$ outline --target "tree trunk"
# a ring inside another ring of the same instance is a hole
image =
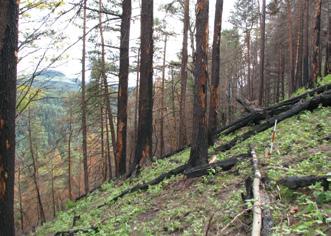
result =
[[[313,38],[313,55],[312,68],[313,66],[312,73],[312,79],[310,82],[310,87],[314,87],[316,84],[320,71],[320,59],[319,61],[320,53],[320,39],[321,19],[321,0],[315,0],[315,20]]]
[[[15,235],[14,214],[14,189],[15,167],[15,137],[16,95],[17,62],[18,22],[18,1],[10,0],[5,1],[0,1],[0,85],[0,92],[1,96],[0,103],[0,232],[9,236]]]
[[[107,163],[108,158],[107,160],[105,153],[105,149],[104,126],[104,111],[103,104],[101,101],[100,108],[100,124],[101,146],[101,158],[103,162],[103,181],[104,183],[107,179],[108,167]]]
[[[303,85],[306,87],[309,83],[309,21],[309,0],[306,0],[305,5],[305,10],[306,14],[305,19],[305,27],[304,46],[304,50],[303,67]]]
[[[304,13],[303,2],[301,1],[297,4],[299,4],[298,23],[297,38],[295,67],[295,81],[294,88],[295,90],[302,86],[302,67],[303,43],[304,17]]]
[[[328,39],[327,46],[327,52],[326,69],[326,74],[331,74],[331,1],[329,0],[328,3],[328,34],[327,41]]]
[[[247,80],[248,94],[247,92],[249,99],[253,100],[253,85],[251,75],[251,31],[249,29],[245,29],[247,30],[246,34],[246,38],[247,54]]]
[[[161,115],[160,124],[160,156],[162,157],[164,154],[165,145],[164,138],[164,118],[165,100],[164,96],[165,84],[165,76],[166,60],[167,42],[167,34],[165,35],[164,44],[163,61],[162,72],[162,76],[161,95],[161,108],[160,117]]]
[[[32,172],[33,183],[34,183],[37,196],[37,203],[40,215],[41,224],[45,223],[46,221],[45,213],[44,210],[41,197],[38,180],[38,171],[37,162],[34,150],[32,137],[31,118],[31,112],[29,108],[28,113],[28,133],[29,145],[30,153],[32,161],[33,173]]]
[[[138,50],[137,62],[136,75],[137,73],[136,82],[136,86],[135,101],[135,105],[134,122],[134,129],[135,137],[134,141],[136,144],[137,140],[137,129],[138,115],[139,97],[139,78],[140,72],[139,74],[140,66],[140,50]]]
[[[69,127],[68,144],[68,187],[69,199],[72,200],[73,200],[72,191],[71,174],[71,147],[72,129],[72,111],[70,107],[70,112]]]
[[[212,65],[211,86],[210,105],[209,109],[208,132],[208,141],[209,145],[213,145],[215,141],[215,137],[214,135],[217,128],[217,117],[220,101],[219,91],[220,75],[220,50],[221,36],[222,22],[223,4],[223,0],[217,0],[216,3],[215,10],[214,33],[213,39],[212,58]]]
[[[21,178],[21,166],[19,166],[18,169],[18,190],[19,204],[20,220],[20,227],[23,234],[24,231],[24,217],[23,208],[22,195]]]
[[[289,64],[290,76],[288,84],[289,94],[290,96],[293,92],[294,73],[293,52],[293,39],[292,20],[292,8],[290,0],[286,0],[287,7],[288,27],[288,42],[289,60]]]
[[[108,115],[108,111],[106,114],[106,138],[107,154],[108,166],[109,180],[111,180],[113,175],[112,174],[112,168],[111,157],[110,150],[109,133],[109,127],[108,120],[109,122]]]
[[[152,125],[153,121],[153,69],[153,21],[153,0],[142,0],[141,19],[141,59],[140,74],[139,107],[138,130],[138,135],[133,165],[131,169],[131,174],[135,175],[142,165],[146,159],[151,157],[152,153],[152,135],[153,129]]]
[[[129,48],[130,32],[131,10],[131,0],[124,0],[122,4],[121,34],[120,51],[120,64],[119,79],[118,102],[118,106],[117,129],[117,143],[116,154],[117,164],[116,171],[117,176],[121,175],[125,175],[126,171],[126,163],[127,147],[126,143],[127,133],[127,114],[128,92],[128,87],[129,65]]]
[[[54,167],[53,160],[51,160],[51,188],[52,204],[53,216],[55,219],[56,215],[56,210],[55,195],[54,177]]]
[[[265,57],[265,29],[266,11],[266,0],[263,0],[262,3],[262,11],[261,26],[260,53],[260,80],[259,99],[259,105],[262,106],[264,101],[264,92],[265,87],[264,82],[264,75]]]
[[[175,94],[176,86],[175,81],[175,77],[173,68],[171,68],[171,99],[172,113],[172,117],[174,122],[173,126],[174,128],[174,132],[173,138],[174,144],[173,146],[178,149],[181,149],[176,147],[179,147],[177,137],[178,139],[177,130],[177,125],[176,108],[175,101],[176,97]]]
[[[207,108],[207,93],[208,71],[208,26],[209,4],[209,0],[197,0],[196,11],[196,48],[195,69],[194,73],[195,77],[194,94],[193,121],[192,141],[191,148],[190,158],[187,164],[191,167],[195,167],[199,165],[207,164],[208,154],[208,147],[207,118],[206,114]]]
[[[183,34],[182,51],[181,72],[181,84],[180,105],[180,117],[178,147],[179,148],[186,145],[187,144],[186,123],[186,96],[187,78],[187,74],[188,52],[188,33],[190,21],[189,16],[189,0],[184,0],[184,25]]]
[[[106,63],[105,56],[105,47],[103,31],[103,26],[102,21],[103,23],[102,16],[102,15],[100,12],[99,17],[99,27],[101,42],[101,75],[103,80],[104,90],[104,98],[106,105],[106,110],[108,114],[109,123],[111,136],[113,150],[113,154],[115,158],[116,156],[116,141],[115,130],[113,121],[112,108],[110,103],[110,99],[108,85],[106,72],[105,63]],[[102,0],[99,0],[99,11],[101,12],[102,10]],[[117,163],[116,158],[115,159],[115,163]],[[117,166],[116,164],[115,167]],[[115,171],[116,173],[116,168]]]
[[[89,191],[88,161],[87,144],[87,116],[86,111],[87,107],[86,100],[86,95],[85,74],[86,70],[85,66],[86,54],[86,0],[84,0],[83,4],[83,34],[82,38],[83,42],[82,57],[82,85],[81,83],[82,89],[81,103],[82,117],[82,136],[83,134],[82,141],[83,160],[84,180],[84,187],[85,193],[86,195]]]

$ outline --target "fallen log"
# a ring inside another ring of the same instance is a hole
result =
[[[281,107],[281,106],[292,105],[296,103],[305,98],[315,96],[325,92],[329,90],[331,90],[331,84],[327,84],[327,85],[322,86],[307,92],[303,94],[289,99],[273,105],[267,108],[267,110],[273,110],[273,109]]]
[[[266,191],[266,189],[262,183],[262,186],[260,190],[261,194],[262,210],[262,224],[261,235],[263,236],[267,236],[272,235],[273,222],[272,218],[272,214],[270,209],[270,205],[271,203],[270,198]]]
[[[230,124],[215,131],[215,134],[218,135],[222,134],[226,135],[231,133],[241,128],[253,123],[256,124],[261,121],[268,118],[279,114],[288,110],[295,104],[301,100],[314,95],[317,94],[317,95],[329,90],[331,90],[331,84],[329,84],[317,88],[301,95],[284,101],[258,111],[252,112],[237,120]]]
[[[329,183],[328,178],[331,178],[327,176],[291,176],[289,177],[284,177],[277,181],[278,184],[285,186],[291,189],[296,190],[300,188],[307,187],[311,185],[315,184],[320,181],[324,189],[324,191],[328,191],[329,187]]]
[[[251,124],[257,124],[262,121],[271,117],[277,115],[290,109],[289,105],[285,106],[283,106],[270,111],[264,111],[266,110],[258,111],[257,111],[246,116],[238,120],[234,123],[219,133],[218,135],[227,135],[232,133],[242,128]]]
[[[98,232],[98,228],[93,226],[92,227],[86,228],[71,229],[66,231],[60,231],[55,233],[54,236],[73,236],[78,233],[92,233],[92,232],[96,233]]]
[[[178,153],[185,151],[188,147],[189,149],[190,145],[186,145],[176,150],[166,154],[165,155],[160,157],[159,159],[165,159],[176,154],[180,154]]]
[[[130,193],[132,193],[143,190],[147,190],[150,186],[158,184],[163,181],[163,180],[179,174],[183,173],[186,168],[187,168],[187,164],[184,164],[167,172],[162,174],[156,178],[146,183],[140,183],[132,187],[125,190],[113,198],[110,202],[112,202],[116,201],[126,195]],[[109,203],[105,203],[100,205],[97,207],[100,208],[108,204]]]
[[[254,149],[252,149],[251,153],[252,157],[253,171],[253,175],[254,175],[252,188],[254,205],[253,206],[253,215],[252,232],[251,236],[260,236],[261,232],[262,224],[262,203],[261,201],[260,190],[261,174],[259,170],[257,156]]]
[[[247,112],[252,113],[259,111],[261,111],[264,109],[254,107],[246,98],[238,96],[236,99],[237,102],[244,107],[244,108]]]
[[[279,123],[284,120],[300,113],[305,110],[312,110],[316,109],[320,105],[327,106],[331,106],[331,90],[306,101],[300,101],[287,111],[283,112],[268,119],[263,123],[254,127],[253,129],[241,135],[236,137],[230,141],[216,148],[216,151],[225,151],[230,149],[236,145],[255,135],[268,129],[274,126],[275,120]]]
[[[209,170],[214,169],[220,168],[224,171],[227,171],[234,167],[238,162],[248,158],[250,157],[250,154],[240,154],[242,155],[235,156],[225,160],[219,161],[213,163],[200,166],[193,168],[186,169],[183,174],[190,178],[199,177],[205,175],[209,173]]]

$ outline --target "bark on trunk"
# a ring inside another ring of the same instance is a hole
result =
[[[209,109],[208,132],[208,141],[209,145],[213,145],[215,141],[215,137],[214,135],[217,128],[217,116],[219,107],[220,99],[219,90],[220,90],[219,86],[220,80],[220,46],[221,38],[222,22],[223,4],[223,0],[216,0],[215,12],[214,33],[213,39],[212,58],[212,64],[211,87],[210,104]]]
[[[299,3],[299,15],[298,19],[297,42],[296,52],[295,79],[295,83],[294,88],[295,90],[302,86],[302,62],[303,48],[303,44],[304,16],[304,12],[303,3],[301,0]]]
[[[288,84],[289,94],[290,96],[293,92],[294,73],[293,52],[293,39],[292,20],[292,8],[290,0],[286,0],[287,9],[287,13],[288,23],[287,22],[288,30],[288,44],[289,60],[289,64],[290,76]]]
[[[315,22],[314,26],[313,43],[313,48],[312,75],[312,79],[310,82],[310,87],[314,87],[316,85],[317,79],[320,73],[320,59],[319,61],[320,55],[320,40],[321,20],[321,0],[316,0],[315,3]]]
[[[259,105],[262,106],[264,101],[263,102],[264,96],[264,73],[265,55],[265,28],[266,10],[266,0],[263,0],[262,3],[262,11],[261,26],[260,53],[260,80],[259,99]]]
[[[116,160],[116,140],[114,124],[113,119],[112,108],[110,103],[110,99],[106,71],[105,65],[106,61],[105,56],[105,46],[103,30],[103,26],[102,22],[103,22],[102,18],[102,14],[100,13],[99,16],[99,27],[101,42],[101,75],[103,80],[104,90],[104,98],[106,106],[106,110],[108,114],[109,125],[110,127],[111,138],[113,150],[113,154],[115,159],[115,163],[117,163]],[[102,0],[99,0],[99,8],[100,12],[101,12],[102,8]],[[115,167],[115,172],[116,172],[116,168]],[[116,167],[117,165],[114,166]]]
[[[130,175],[131,174],[135,175],[142,165],[146,159],[150,158],[152,154],[152,138],[153,126],[152,128],[153,118],[152,110],[153,108],[153,0],[142,0],[141,21],[141,60],[140,73],[139,104],[138,133],[138,136],[133,164]]]
[[[194,75],[195,79],[194,92],[193,123],[192,140],[190,158],[188,162],[189,166],[193,167],[205,164],[207,163],[208,155],[208,137],[207,118],[206,114],[207,108],[207,93],[208,71],[208,26],[209,4],[209,0],[197,0],[196,11],[196,49],[195,68]]]
[[[24,215],[23,208],[22,195],[21,178],[21,168],[19,165],[18,170],[18,190],[19,204],[20,220],[20,227],[23,234],[24,231]]]
[[[14,215],[14,188],[15,166],[15,120],[16,94],[17,62],[18,12],[18,1],[10,0],[5,1],[0,1],[0,85],[0,141],[0,232],[4,235],[10,236],[15,234]]]
[[[165,100],[164,96],[165,84],[165,74],[166,60],[167,42],[167,35],[165,35],[164,44],[163,61],[162,72],[162,76],[161,95],[161,108],[160,117],[161,115],[160,122],[160,156],[162,157],[164,154],[165,143],[164,138],[164,116],[165,104],[164,100]]]
[[[189,16],[189,0],[185,0],[184,3],[184,26],[183,33],[182,52],[181,73],[181,84],[180,105],[180,120],[179,129],[178,148],[182,148],[181,147],[186,145],[187,143],[186,126],[186,96],[187,78],[187,74],[188,52],[188,33],[190,21]]]
[[[137,140],[137,129],[138,117],[139,99],[139,81],[140,59],[140,50],[138,50],[137,61],[137,66],[136,71],[137,75],[136,80],[136,86],[135,101],[135,105],[134,122],[134,129],[135,137],[134,141],[136,144]]]
[[[131,0],[124,0],[122,4],[121,40],[120,45],[120,63],[119,80],[118,103],[117,133],[117,146],[116,150],[117,168],[117,176],[121,175],[125,175],[126,171],[126,165],[127,147],[126,143],[127,133],[127,114],[128,92],[128,87],[129,65],[129,48],[130,32],[131,10]]]
[[[331,1],[328,1],[328,33],[327,52],[326,69],[326,74],[331,74]]]
[[[28,133],[29,145],[30,153],[32,161],[32,165],[33,169],[32,177],[35,188],[36,193],[37,197],[37,205],[39,210],[39,214],[41,223],[41,225],[45,223],[46,221],[46,219],[43,205],[40,191],[39,187],[38,178],[38,169],[37,162],[35,154],[34,146],[33,145],[32,135],[31,120],[31,116],[30,114],[31,112],[29,108],[28,113]]]
[[[70,107],[69,129],[68,142],[68,187],[69,199],[72,200],[73,200],[72,191],[71,174],[71,147],[72,129],[72,111]]]
[[[262,211],[261,204],[262,206],[260,191],[261,174],[259,170],[258,163],[258,159],[254,149],[251,152],[252,156],[253,168],[253,173],[254,177],[252,187],[253,198],[254,202],[253,209],[253,215],[252,232],[251,236],[257,236],[261,235],[262,221]]]
[[[303,84],[306,88],[308,86],[309,82],[309,21],[309,0],[306,0],[305,5],[305,27],[304,45],[304,49],[303,68]]]
[[[86,92],[85,79],[85,75],[86,67],[85,69],[86,51],[86,0],[84,0],[83,5],[83,34],[82,38],[83,42],[82,57],[82,85],[81,83],[82,91],[81,99],[82,121],[82,144],[83,160],[84,182],[84,189],[85,193],[89,193],[89,182],[88,169],[87,136],[87,117],[86,110],[87,106],[86,101]]]

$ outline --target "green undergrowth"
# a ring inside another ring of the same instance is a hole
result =
[[[181,175],[165,180],[159,184],[151,187],[146,191],[129,194],[112,203],[111,199],[122,191],[139,183],[146,182],[186,162],[189,156],[189,149],[163,160],[159,160],[144,168],[138,178],[104,184],[101,189],[75,203],[69,202],[67,211],[60,212],[55,220],[45,224],[37,230],[37,235],[52,235],[56,232],[71,229],[73,217],[78,214],[80,218],[75,228],[86,228],[94,225],[98,228],[98,232],[90,232],[83,235],[203,235],[209,224],[209,235],[248,235],[250,230],[251,213],[244,210],[253,203],[244,203],[241,196],[245,191],[244,180],[253,173],[249,161],[243,161],[230,171],[226,172],[211,170],[209,175],[200,178],[188,179]],[[267,180],[266,187],[269,194],[271,203],[267,206],[271,209],[274,222],[274,235],[331,235],[328,229],[331,219],[331,191],[324,192],[319,184],[303,189],[295,191],[277,185],[277,181],[282,177],[297,175],[325,175],[331,171],[331,149],[330,141],[323,140],[331,131],[331,108],[324,108],[320,107],[313,112],[305,111],[278,124],[275,148],[271,156],[265,155],[265,149],[269,147],[271,136],[271,128],[237,145],[229,151],[217,154],[220,160],[239,154],[249,152],[249,145],[255,145],[260,162],[261,170]],[[247,130],[246,128],[234,134],[220,138],[218,145],[228,141]],[[103,207],[97,208],[101,204],[107,204]]]

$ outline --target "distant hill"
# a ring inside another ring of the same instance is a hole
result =
[[[59,77],[66,77],[65,74],[59,71],[53,70],[47,70],[42,72],[41,72],[40,76],[48,78]]]
[[[33,83],[33,86],[40,87],[47,90],[54,91],[63,92],[74,91],[78,91],[80,88],[80,83],[76,80],[78,79],[69,78],[63,73],[59,71],[53,70],[46,70],[36,77]]]

